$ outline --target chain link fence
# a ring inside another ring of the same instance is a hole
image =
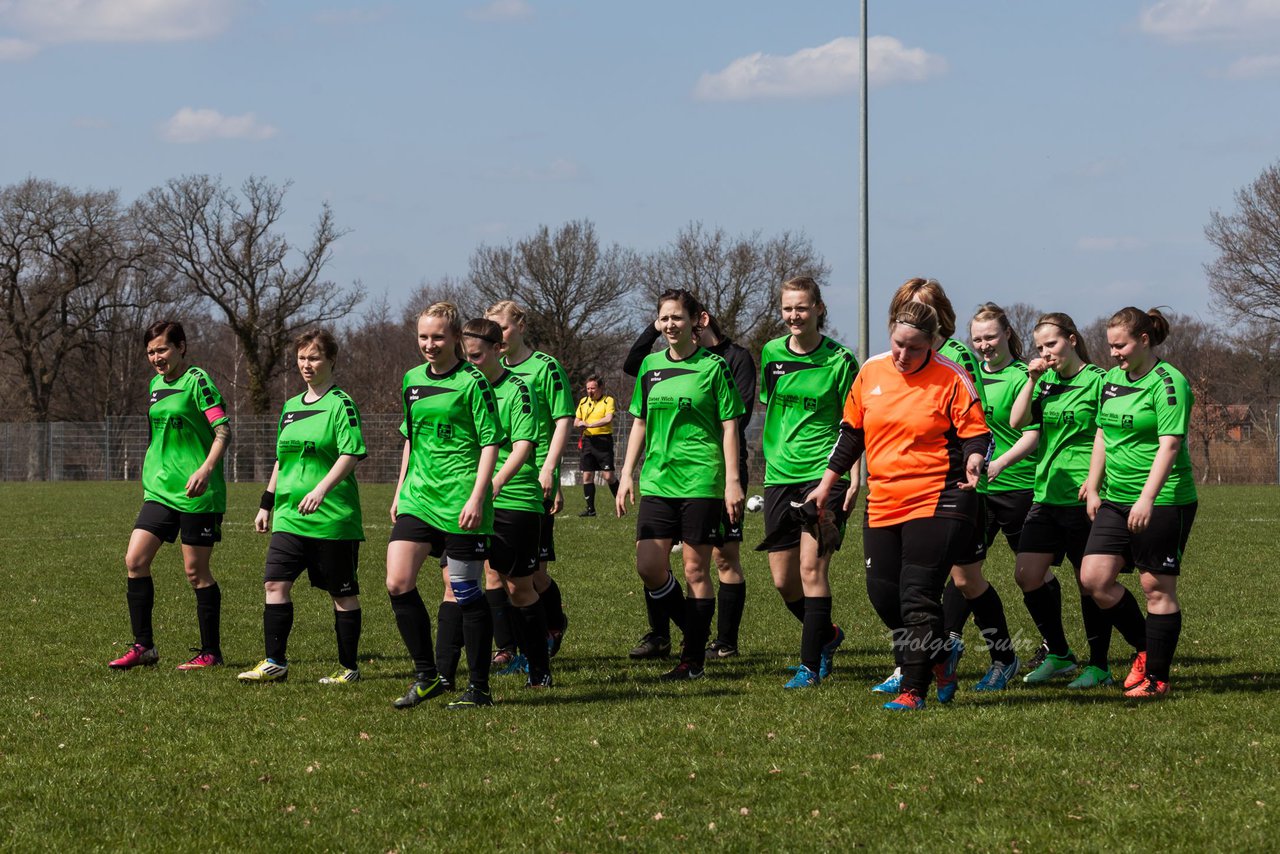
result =
[[[102,422],[0,423],[0,481],[139,480],[149,436],[146,416],[115,417]],[[1218,440],[1208,444],[1193,442],[1189,450],[1200,482],[1230,484],[1276,484],[1280,465],[1280,448],[1262,436],[1243,441]],[[267,482],[273,464],[277,422],[274,418],[238,418],[234,419],[232,444],[224,460],[224,475],[229,482]],[[398,431],[401,415],[375,413],[363,415],[363,431],[369,455],[360,465],[357,476],[364,482],[394,482],[398,477],[403,441]],[[757,411],[746,434],[751,460],[750,483],[758,487],[763,482],[763,460],[760,450],[763,415]],[[614,424],[616,466],[621,469],[631,418],[619,412]],[[562,482],[573,483],[578,479],[578,456],[575,437],[565,452],[562,467]]]

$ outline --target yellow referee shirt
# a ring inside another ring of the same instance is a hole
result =
[[[589,396],[585,396],[578,402],[575,418],[587,423],[597,421],[615,412],[615,401],[611,396],[603,395],[599,400],[592,400]],[[601,426],[584,428],[582,432],[586,436],[612,435],[612,422]]]

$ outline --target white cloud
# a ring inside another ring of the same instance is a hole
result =
[[[491,0],[483,5],[470,9],[467,13],[472,20],[489,22],[525,20],[533,16],[534,10],[531,4],[525,0]]]
[[[39,52],[39,45],[31,42],[13,38],[0,38],[0,61],[20,61],[28,59]]]
[[[1217,40],[1222,41],[1235,41],[1269,37],[1280,33],[1280,0],[1160,0],[1148,6],[1141,12],[1139,24],[1143,32],[1177,42]]]
[[[24,59],[35,55],[41,48],[52,45],[79,42],[159,42],[182,41],[212,37],[224,31],[231,20],[237,0],[0,0],[0,28],[16,33],[21,38],[0,38],[0,60]]]
[[[1090,252],[1124,251],[1141,249],[1147,247],[1147,242],[1138,238],[1130,237],[1083,237],[1079,238],[1076,244],[1076,248],[1081,251]]]
[[[235,116],[225,116],[215,109],[183,107],[161,126],[161,137],[167,141],[178,143],[191,143],[222,139],[262,140],[275,136],[278,129],[268,124],[259,122],[253,112]]]
[[[1280,55],[1262,55],[1243,57],[1235,61],[1223,72],[1223,76],[1232,79],[1253,79],[1280,74]]]
[[[734,60],[717,73],[704,73],[695,86],[694,96],[702,100],[737,101],[770,98],[808,98],[840,95],[856,89],[860,73],[859,40],[853,37],[841,37],[818,47],[806,48],[785,56],[757,52]],[[887,36],[875,36],[868,39],[868,76],[870,85],[878,86],[901,82],[920,82],[943,73],[948,69],[946,60],[921,48],[907,48],[898,39]]]

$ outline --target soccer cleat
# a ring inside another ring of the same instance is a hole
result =
[[[976,692],[989,692],[1003,690],[1011,679],[1015,677],[1020,668],[1020,660],[1015,656],[1012,661],[1005,664],[993,663],[980,681],[973,687]]]
[[[1046,653],[1041,663],[1033,668],[1023,679],[1023,683],[1034,684],[1043,683],[1055,678],[1069,675],[1076,672],[1078,668],[1078,662],[1074,654],[1070,651],[1064,656]]]
[[[1026,664],[1028,671],[1034,671],[1044,662],[1049,653],[1048,645],[1043,641],[1032,657]]]
[[[940,703],[949,703],[953,698],[958,688],[957,672],[959,663],[964,651],[964,644],[960,637],[953,635],[949,637],[948,653],[945,661],[934,666],[937,698]]]
[[[578,514],[579,517],[586,518],[594,517],[597,515],[595,510],[592,508],[588,508]]]
[[[1147,654],[1145,650],[1136,654],[1129,673],[1124,680],[1123,687],[1127,690],[1138,687],[1147,680],[1146,669]]]
[[[703,678],[705,671],[703,667],[696,666],[690,662],[682,661],[671,670],[663,674],[659,677],[659,681],[689,681]]]
[[[517,653],[506,665],[496,671],[497,675],[510,675],[524,673],[528,673],[528,662],[526,656]]]
[[[479,688],[472,684],[460,695],[445,707],[452,710],[457,709],[493,706],[493,701],[488,691]]]
[[[1108,670],[1091,665],[1086,665],[1078,677],[1066,686],[1070,689],[1086,689],[1105,686],[1113,684],[1113,677]]]
[[[241,682],[282,682],[287,680],[288,674],[288,664],[281,665],[269,659],[263,659],[251,670],[239,673],[238,678]]]
[[[784,686],[785,689],[790,689],[816,687],[821,683],[821,678],[804,664],[802,664],[797,667],[793,676]]]
[[[845,639],[845,634],[839,626],[832,624],[833,635],[830,641],[822,647],[819,664],[819,678],[824,679],[829,677],[832,673],[834,655],[843,643]]]
[[[438,675],[429,679],[421,678],[421,673],[418,679],[411,685],[405,695],[393,701],[393,707],[398,708],[411,708],[427,700],[442,694],[447,690],[445,681]]]
[[[639,642],[629,653],[629,658],[636,659],[667,658],[671,651],[671,642],[669,638],[657,635],[650,631],[642,637]]]
[[[360,673],[357,669],[342,668],[335,672],[329,676],[323,677],[318,680],[319,684],[331,685],[334,684],[346,684],[360,681],[361,677]]]
[[[491,662],[491,667],[499,669],[503,668],[510,664],[517,654],[516,649],[512,647],[504,647],[497,650],[492,657]]]
[[[548,632],[547,641],[549,657],[553,657],[557,655],[561,647],[563,641],[563,637],[567,629],[569,621],[567,615],[562,614],[563,625],[558,629],[550,629]]]
[[[176,669],[180,671],[187,671],[198,670],[210,667],[223,665],[223,661],[220,656],[194,648],[190,650],[197,653],[194,657],[183,663],[178,665]]]
[[[1169,683],[1157,680],[1153,677],[1146,677],[1143,682],[1124,692],[1126,697],[1141,699],[1152,699],[1164,696],[1168,691]]]
[[[109,662],[108,666],[114,669],[123,670],[132,668],[136,666],[154,666],[158,661],[158,653],[155,647],[147,647],[138,643],[134,643],[128,649],[125,654]]]
[[[887,679],[876,685],[871,690],[876,693],[895,694],[900,692],[902,677],[901,668],[896,668],[893,672]]]
[[[882,708],[892,711],[919,711],[925,709],[925,699],[913,690],[908,690],[900,693],[895,699],[885,703]]]
[[[530,675],[526,681],[526,688],[537,689],[545,689],[553,687],[553,678],[551,673],[546,673],[536,677]]]
[[[707,646],[706,651],[708,658],[720,658],[720,659],[738,656],[739,651],[736,645],[726,643],[717,639]]]

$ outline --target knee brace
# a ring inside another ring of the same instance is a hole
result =
[[[485,562],[481,560],[461,560],[449,557],[447,563],[450,585],[456,600],[459,604],[465,605],[484,597],[483,582]]]

